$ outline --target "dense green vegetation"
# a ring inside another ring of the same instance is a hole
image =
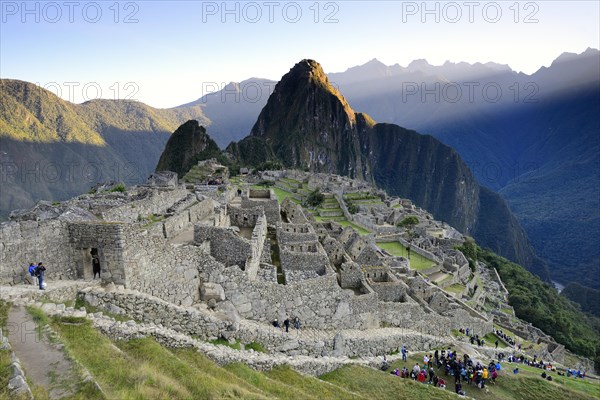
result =
[[[324,195],[321,192],[319,188],[316,188],[308,194],[305,200],[305,202],[308,206],[313,207],[317,207],[322,203],[324,199]]]
[[[509,293],[509,304],[514,308],[516,316],[531,323],[553,337],[559,343],[563,344],[568,349],[576,353],[593,359],[597,370],[600,366],[600,330],[596,321],[582,312],[578,306],[565,297],[558,294],[556,289],[522,267],[499,256],[490,251],[477,247],[476,258],[490,266],[496,268]],[[471,258],[474,253],[470,253]]]
[[[418,217],[414,216],[408,216],[404,218],[403,217],[402,221],[398,222],[397,226],[402,228],[411,229],[419,223]]]

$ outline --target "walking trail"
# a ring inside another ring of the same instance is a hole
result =
[[[8,317],[8,336],[12,349],[20,360],[26,375],[32,384],[32,389],[36,386],[40,386],[47,391],[50,399],[59,399],[76,393],[78,384],[81,380],[72,361],[66,358],[61,344],[53,343],[46,330],[38,328],[29,313],[21,306],[13,306]]]

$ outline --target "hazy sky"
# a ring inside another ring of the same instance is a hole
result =
[[[434,66],[449,61],[485,62],[492,61],[510,65],[514,70],[532,73],[564,52],[582,53],[587,47],[600,48],[599,1],[551,1],[517,2],[459,1],[455,2],[365,1],[297,1],[216,2],[190,1],[83,1],[27,2],[1,0],[0,72],[1,78],[13,78],[38,83],[68,100],[79,102],[93,98],[133,98],[157,107],[171,107],[197,99],[208,89],[252,77],[278,79],[302,58],[319,60],[326,72],[339,72],[376,58],[389,65],[398,63],[405,66],[414,59],[425,59]]]

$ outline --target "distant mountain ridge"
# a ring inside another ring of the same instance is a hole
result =
[[[207,122],[199,107],[189,107],[185,109],[159,110],[135,101],[94,100],[78,105],[62,100],[52,93],[33,84],[16,80],[1,79],[0,84],[0,175],[2,186],[0,193],[0,216],[6,217],[12,209],[31,207],[38,199],[53,200],[63,200],[86,192],[99,181],[114,180],[131,184],[143,182],[153,170],[166,142],[177,126],[192,118]]]
[[[548,67],[543,67],[531,75],[518,73],[497,64],[446,63],[440,66],[432,66],[422,61],[403,69],[396,66],[387,67],[376,61],[338,73],[329,75],[352,105],[370,114],[377,120],[400,124],[434,136],[458,151],[481,184],[502,193],[526,230],[538,254],[549,263],[553,278],[565,283],[573,280],[600,289],[600,159],[600,53],[594,49],[588,49],[581,54],[563,53]],[[454,87],[462,88],[462,97],[453,102]],[[493,88],[499,88],[503,94],[495,102]],[[483,88],[487,86],[490,91],[486,98]],[[473,101],[468,96],[472,87]],[[362,76],[357,82],[355,76]]]
[[[391,194],[409,198],[441,219],[507,257],[526,265],[540,275],[548,277],[543,265],[536,256],[528,241],[527,236],[502,199],[495,193],[479,186],[471,172],[455,151],[430,136],[424,136],[392,124],[376,124],[367,114],[355,113],[341,94],[332,86],[319,64],[312,60],[303,60],[292,68],[279,82],[247,138],[228,146],[227,151],[238,157],[241,164],[256,165],[267,160],[270,154],[287,167],[345,175],[374,182]],[[259,155],[250,149],[260,147],[260,143],[269,150]]]

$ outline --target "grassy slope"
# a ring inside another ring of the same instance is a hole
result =
[[[540,399],[591,399],[600,397],[600,383],[596,381],[562,377],[553,372],[549,374],[554,378],[552,382],[545,381],[540,376],[542,370],[524,365],[518,365],[520,374],[516,375],[511,372],[517,364],[503,363],[496,385],[486,384],[487,390],[479,390],[473,385],[463,384],[463,388],[466,392],[468,397],[473,397],[478,400]],[[401,368],[405,366],[409,369],[416,363],[422,365],[423,353],[410,353],[407,362],[398,361],[391,363],[391,368]],[[453,377],[446,377],[448,388],[452,389],[454,385]]]
[[[257,399],[275,398],[286,399],[443,399],[456,398],[449,390],[443,391],[429,386],[393,376],[388,373],[357,366],[347,366],[317,378],[302,375],[286,367],[277,367],[267,372],[255,371],[243,364],[235,363],[222,368],[193,349],[166,349],[150,338],[113,342],[97,332],[84,320],[63,320],[53,319],[49,322],[59,334],[69,353],[86,367],[104,390],[107,398],[131,399],[148,398],[185,399],[189,398],[218,399],[226,398]],[[488,390],[479,390],[466,385],[467,394],[479,400],[494,399],[536,399],[540,398],[565,399],[591,399],[600,395],[598,383],[555,376],[555,382],[546,382],[539,377],[540,370],[520,365],[521,374],[515,376],[510,372],[512,366],[506,365],[496,386],[488,385]],[[10,399],[5,389],[8,371],[6,352],[0,353],[0,399]],[[422,360],[422,354],[411,354],[407,363],[396,361],[392,367],[410,366]],[[102,398],[97,392],[81,390],[73,399]],[[0,323],[8,308],[0,302]]]

